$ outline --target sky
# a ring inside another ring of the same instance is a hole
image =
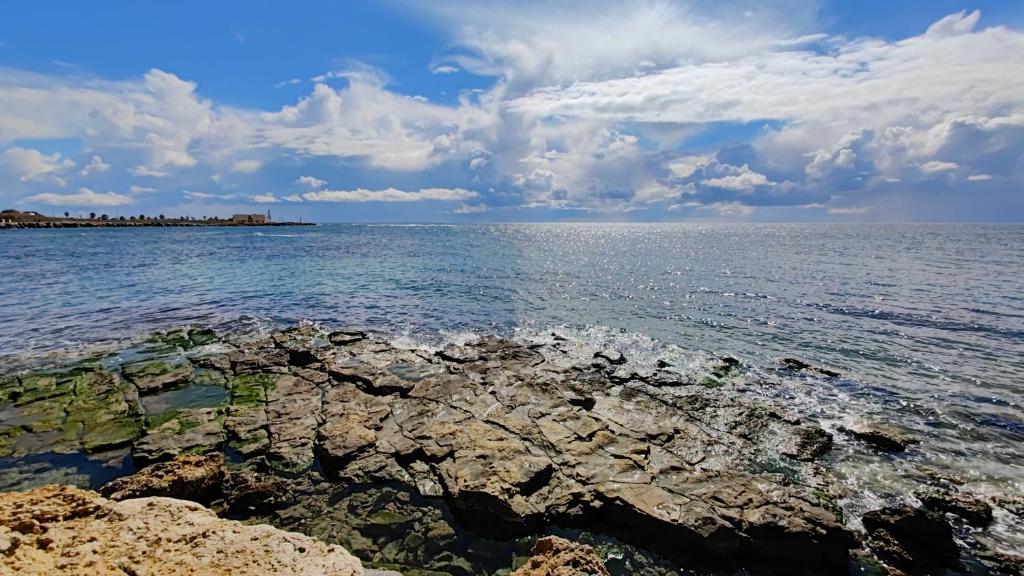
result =
[[[470,1],[393,0],[332,2],[90,2],[10,2],[0,23],[0,208],[76,214],[213,216],[270,211],[274,219],[329,222],[682,221],[818,222],[879,221],[1024,221],[1024,4],[1017,0],[960,2],[944,0],[764,0]]]

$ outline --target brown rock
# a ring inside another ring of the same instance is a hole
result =
[[[113,500],[118,500],[154,496],[160,496],[208,503],[221,493],[221,483],[224,479],[223,456],[219,454],[212,454],[204,456],[182,454],[168,462],[158,463],[144,468],[129,476],[113,480],[99,489],[100,493]]]
[[[94,492],[59,486],[48,486],[27,492],[0,494],[0,543],[7,542],[5,552],[0,555],[0,572],[28,576],[49,576],[55,574],[74,574],[104,576],[123,576],[127,574],[159,574],[165,576],[231,575],[248,574],[361,576],[363,572],[360,562],[339,546],[326,544],[304,535],[282,531],[265,525],[249,526],[233,521],[219,519],[211,511],[196,503],[166,498],[151,497],[114,502],[103,498]]]
[[[574,543],[558,537],[551,536],[538,539],[532,551],[533,555],[527,563],[511,574],[511,576],[608,576],[608,571],[601,560],[590,546]]]

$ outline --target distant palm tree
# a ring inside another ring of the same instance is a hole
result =
[[[70,215],[68,211],[65,211],[64,214],[65,218],[68,218]]]
[[[158,217],[159,220],[164,220],[165,218],[166,217],[162,214],[161,213]]]
[[[90,212],[89,218],[93,220],[97,219],[96,218],[96,213],[94,212]]]

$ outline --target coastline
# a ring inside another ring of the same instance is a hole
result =
[[[146,485],[160,467],[192,453],[223,459],[215,471],[231,479],[201,491],[133,489],[133,496],[169,496],[207,502],[218,514],[304,532],[388,567],[479,573],[496,571],[474,548],[508,561],[539,536],[558,528],[597,546],[606,561],[625,554],[637,574],[653,574],[668,565],[796,573],[843,573],[848,561],[955,564],[961,554],[975,560],[979,550],[958,550],[951,536],[974,523],[991,522],[991,509],[1012,505],[978,498],[942,477],[920,480],[919,507],[887,506],[857,518],[845,518],[839,505],[845,487],[832,474],[847,453],[836,446],[893,454],[913,454],[917,440],[878,423],[832,432],[758,392],[773,383],[749,379],[739,359],[720,357],[701,378],[665,362],[639,362],[615,350],[591,349],[558,337],[525,342],[486,336],[437,350],[408,349],[363,332],[302,326],[258,335],[226,337],[200,327],[160,333],[137,346],[58,369],[0,377],[0,407],[9,417],[0,437],[8,477],[24,467],[27,482],[64,480],[38,475],[38,460],[64,454],[121,464],[119,476],[140,470],[111,486]],[[841,377],[830,369],[784,358],[776,370],[823,380]],[[922,556],[917,536],[900,532],[907,524],[928,527],[930,553]]]
[[[227,221],[187,221],[183,220],[163,221],[158,220],[148,221],[90,221],[68,220],[57,220],[53,221],[13,222],[0,222],[0,230],[35,229],[86,228],[129,228],[152,227],[277,227],[300,226],[316,226],[316,223],[304,222],[274,222],[252,223],[238,223]]]

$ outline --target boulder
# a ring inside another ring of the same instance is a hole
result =
[[[511,574],[511,576],[608,576],[609,572],[601,560],[590,546],[574,543],[559,537],[550,536],[538,539],[532,550],[532,557],[522,566]]]
[[[220,576],[244,574],[360,576],[364,573],[360,561],[339,546],[329,545],[304,535],[283,531],[264,525],[251,526],[218,518],[213,512],[194,502],[156,497],[132,499],[117,502],[105,499],[95,492],[53,485],[25,492],[0,494],[0,572],[28,576],[49,576],[55,574],[87,574],[99,576],[124,576],[128,574],[203,575]]]
[[[199,502],[207,504],[220,495],[224,476],[224,460],[222,454],[212,454],[205,456],[183,454],[177,456],[171,461],[154,464],[144,468],[131,475],[113,480],[100,488],[99,492],[108,498],[119,501],[127,499],[154,496],[168,497]]]

